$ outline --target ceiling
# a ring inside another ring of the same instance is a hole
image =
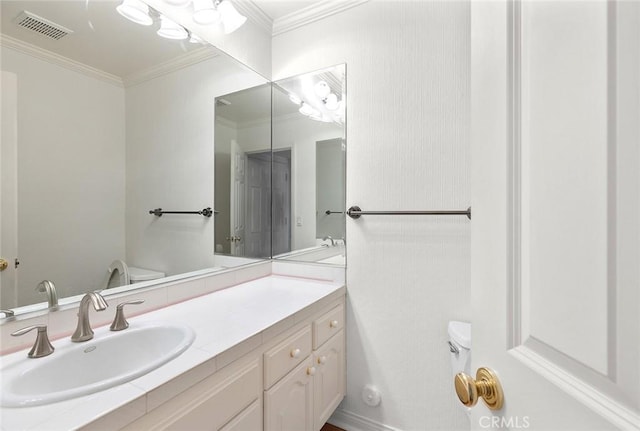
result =
[[[178,57],[193,54],[195,50],[216,52],[213,47],[179,41],[166,40],[156,35],[154,29],[136,24],[120,16],[115,9],[122,0],[0,0],[0,27],[2,34],[37,47],[76,61],[118,78],[125,79],[150,68],[173,61]],[[272,22],[318,4],[328,3],[328,0],[233,0],[253,8],[259,8]],[[15,18],[25,10],[69,29],[74,32],[58,40],[51,39],[16,25]]]
[[[299,11],[310,6],[325,2],[325,0],[250,0],[268,16],[271,20],[275,20]]]
[[[197,49],[203,49],[202,45],[189,43],[185,41],[172,41],[158,37],[152,28],[136,24],[120,16],[115,9],[122,0],[34,0],[1,0],[0,5],[2,34],[76,61],[120,78],[125,78],[150,67],[167,62]],[[69,29],[74,32],[57,40],[18,26],[14,21],[21,11],[25,10]]]

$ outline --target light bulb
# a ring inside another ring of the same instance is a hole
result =
[[[289,99],[292,103],[296,105],[300,105],[302,102],[302,100],[296,95],[292,93],[292,94],[289,95]]]
[[[161,26],[157,33],[160,36],[168,39],[179,40],[187,39],[189,36],[187,31],[181,26],[165,16],[161,15]]]
[[[313,115],[316,112],[315,109],[308,104],[302,101],[301,106],[299,109],[299,112],[304,115],[307,116]]]
[[[139,0],[123,0],[122,4],[121,4],[115,8],[119,14],[135,23],[147,26],[151,25],[153,23],[153,19],[149,15],[149,8],[146,4]]]
[[[229,0],[223,0],[218,6],[218,10],[221,15],[223,26],[223,30],[225,34],[229,34],[233,32],[243,25],[246,22],[247,18],[239,13],[231,3]]]
[[[164,0],[164,2],[173,6],[180,7],[185,7],[192,1],[190,0]]]
[[[188,33],[190,34],[189,41],[190,43],[197,44],[205,44],[206,42],[201,38],[197,35],[193,33]]]
[[[337,97],[334,93],[330,93],[326,98],[324,101],[325,105],[328,110],[333,110],[331,111],[338,109],[338,105],[339,106]]]
[[[315,91],[316,95],[322,99],[326,98],[331,92],[331,90],[328,84],[324,81],[319,81],[315,86]]]
[[[197,24],[204,25],[209,25],[214,24],[219,22],[221,18],[221,13],[216,9],[212,0],[193,0],[194,13],[193,14],[193,19]]]

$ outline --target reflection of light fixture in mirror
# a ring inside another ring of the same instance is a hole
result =
[[[300,105],[302,102],[302,100],[296,95],[292,93],[289,95],[289,99],[293,104],[298,105]]]
[[[149,8],[146,4],[139,0],[123,0],[122,4],[116,7],[117,12],[124,17],[138,24],[147,26],[152,24],[153,20],[149,14]]]
[[[161,15],[161,26],[157,33],[160,36],[169,39],[180,40],[189,38],[188,32],[181,26],[163,15]]]
[[[189,34],[189,42],[195,44],[205,44],[206,42],[201,38],[197,35],[191,32]]]
[[[198,24],[203,25],[207,25],[214,24],[219,22],[221,18],[221,12],[217,10],[214,4],[213,0],[193,0],[193,9],[194,7],[193,20]]]
[[[329,93],[324,100],[324,103],[327,109],[333,111],[338,109],[339,105],[338,100],[336,95],[332,93]]]
[[[222,18],[223,30],[225,34],[229,34],[236,30],[246,22],[247,18],[239,13],[231,3],[229,0],[222,0],[217,6]]]
[[[331,92],[331,90],[328,84],[324,81],[319,81],[314,87],[316,95],[322,99],[325,99]]]
[[[165,0],[163,1],[173,6],[180,7],[185,7],[189,4],[191,0]]]
[[[310,116],[316,114],[317,114],[317,112],[312,106],[308,104],[303,101],[300,106],[299,111],[302,114],[306,116]]]

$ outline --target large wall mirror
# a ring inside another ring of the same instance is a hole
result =
[[[265,84],[260,86],[221,96],[216,99],[215,146],[215,250],[217,254],[234,256],[241,258],[271,258],[271,159],[271,84]]]
[[[346,144],[345,136],[346,124],[346,65],[333,67],[280,80],[273,83],[272,141],[273,151],[273,258],[341,265],[345,265],[345,166]]]
[[[216,210],[215,245],[216,253],[241,258],[257,258],[269,256],[273,258],[344,266],[346,257],[345,236],[345,105],[346,101],[345,64],[220,96],[216,100],[215,182]]]
[[[115,10],[120,1],[1,1],[2,114],[1,183],[2,191],[0,250],[10,267],[0,274],[0,309],[40,304],[22,309],[46,309],[46,289],[36,289],[42,280],[52,280],[61,299],[107,286],[110,265],[116,260],[125,263],[128,275],[121,270],[111,284],[140,281],[175,275],[217,266],[214,239],[215,218],[194,214],[149,214],[155,208],[171,211],[199,211],[214,206],[214,103],[218,96],[265,84],[267,80],[209,45],[164,39],[156,35],[157,26],[143,27],[121,17]],[[17,24],[25,17],[35,20],[45,19],[73,31],[55,40]],[[259,252],[255,255],[269,258],[269,253]]]

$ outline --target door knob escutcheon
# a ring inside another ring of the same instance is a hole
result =
[[[482,367],[477,370],[476,379],[464,373],[459,373],[454,377],[454,382],[456,393],[460,401],[467,407],[472,407],[477,403],[478,398],[482,398],[490,410],[499,410],[503,407],[504,395],[500,382],[496,374],[492,370]]]
[[[4,259],[0,258],[0,271],[4,271],[8,266],[8,262]]]

